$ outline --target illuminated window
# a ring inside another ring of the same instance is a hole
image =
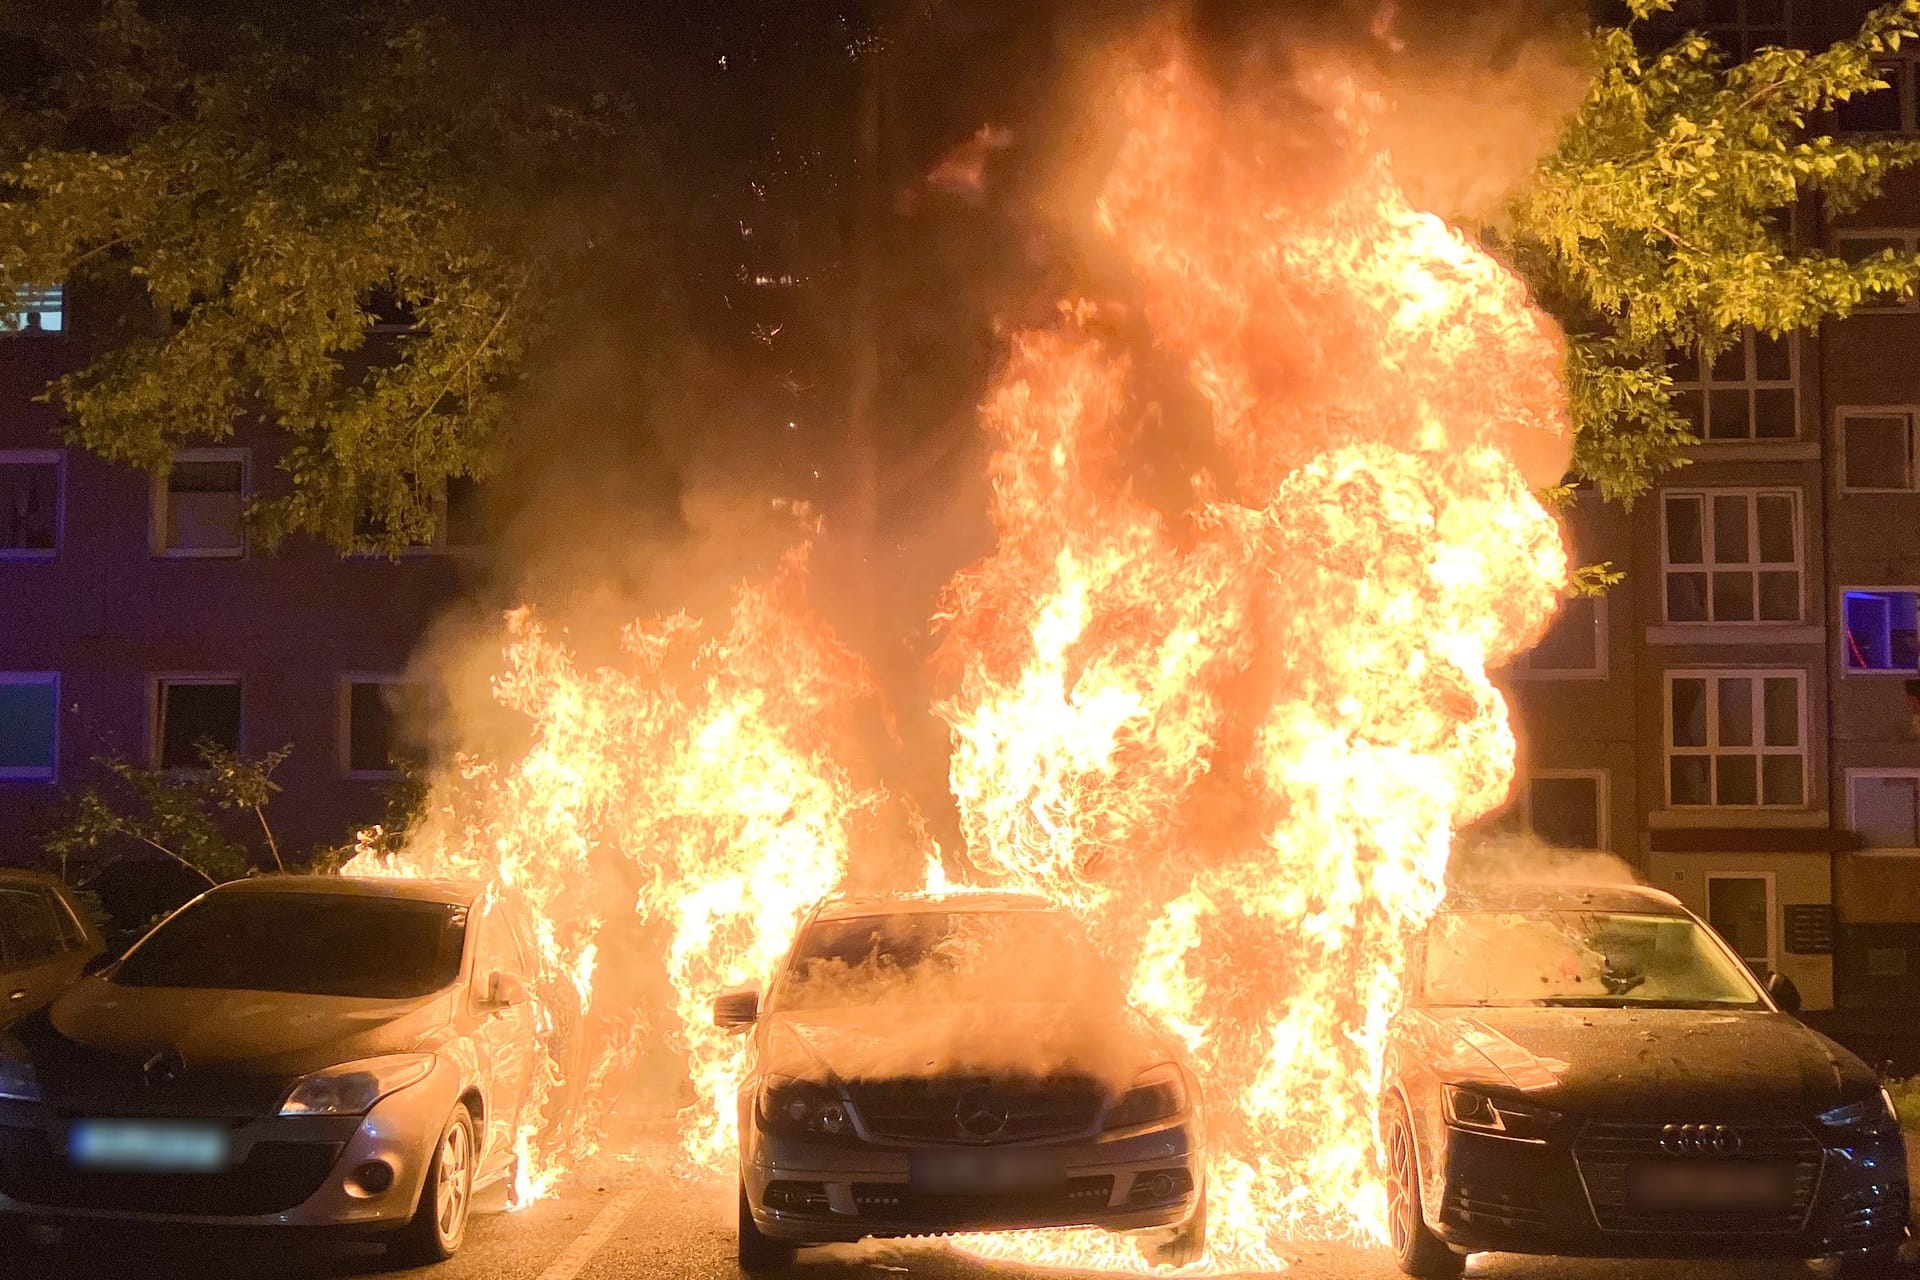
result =
[[[57,773],[57,723],[59,676],[53,672],[0,673],[0,781],[52,781]]]
[[[1920,773],[1911,770],[1871,771],[1848,772],[1849,822],[1865,847],[1888,849],[1920,849]]]
[[[1805,805],[1807,757],[1803,676],[1797,672],[1686,671],[1669,673],[1667,680],[1667,789],[1670,806],[1797,807]]]
[[[22,288],[15,291],[12,306],[0,310],[0,332],[17,333],[58,333],[64,331],[64,288],[57,286]]]
[[[1710,361],[1695,353],[1676,353],[1669,363],[1674,383],[1674,405],[1702,441],[1715,442],[1794,439],[1798,437],[1797,350],[1790,337],[1773,338],[1749,328]]]
[[[1662,505],[1666,620],[1671,623],[1741,623],[1798,621],[1802,615],[1798,490],[1713,489],[1694,491],[1665,490]]]
[[[1920,632],[1916,626],[1917,607],[1920,603],[1920,595],[1913,591],[1849,590],[1843,593],[1844,641],[1843,665],[1850,672],[1895,672],[1909,674],[1920,672]]]
[[[0,559],[46,559],[55,553],[60,532],[62,491],[61,456],[58,450],[0,451]]]

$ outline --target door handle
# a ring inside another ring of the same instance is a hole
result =
[[[29,992],[23,988],[12,991],[9,996],[9,1000],[17,1002],[27,1000]]]

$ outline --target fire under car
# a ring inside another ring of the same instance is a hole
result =
[[[1880,1080],[1858,1058],[1793,1018],[1798,998],[1783,978],[1762,984],[1718,936],[1670,895],[1639,887],[1517,887],[1455,890],[1416,947],[1407,1005],[1391,1029],[1381,1121],[1388,1179],[1390,1240],[1402,1271],[1427,1279],[1460,1275],[1466,1255],[1480,1251],[1613,1257],[1824,1259],[1845,1275],[1894,1275],[1908,1228],[1908,1178],[1901,1129]]]
[[[749,1070],[739,1097],[740,1165],[738,1251],[743,1268],[782,1265],[802,1246],[866,1238],[1077,1226],[1136,1233],[1148,1259],[1173,1265],[1195,1261],[1204,1253],[1206,1188],[1198,1085],[1167,1039],[1128,1006],[1117,980],[1068,915],[1040,899],[1011,894],[960,894],[826,901],[807,917],[768,992],[731,992],[715,1001],[715,1021],[750,1035]]]
[[[0,1237],[38,1223],[302,1229],[384,1241],[395,1256],[420,1263],[441,1260],[460,1248],[476,1195],[515,1176],[515,1135],[541,1065],[536,1023],[549,1012],[530,986],[529,934],[508,900],[477,883],[274,875],[213,888],[164,920],[115,963],[74,986],[0,1038]]]

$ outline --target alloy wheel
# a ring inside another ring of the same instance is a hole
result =
[[[1417,1210],[1413,1191],[1414,1177],[1410,1139],[1404,1123],[1396,1122],[1389,1127],[1387,1183],[1390,1241],[1396,1256],[1403,1258],[1409,1254],[1413,1237],[1413,1215]]]
[[[443,1241],[450,1243],[458,1240],[463,1232],[471,1190],[471,1133],[466,1125],[456,1123],[449,1127],[441,1142],[438,1179],[435,1189],[436,1226]]]

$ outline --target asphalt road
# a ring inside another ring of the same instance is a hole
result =
[[[740,1280],[732,1250],[733,1187],[717,1179],[688,1180],[672,1173],[669,1147],[648,1139],[573,1176],[554,1197],[515,1212],[492,1212],[475,1219],[465,1249],[449,1264],[418,1270],[390,1270],[376,1247],[331,1245],[297,1238],[235,1239],[219,1236],[73,1238],[45,1241],[28,1256],[0,1259],[0,1276],[25,1280],[319,1280],[354,1276],[413,1277],[435,1280]],[[975,1280],[1010,1276],[1059,1278],[1064,1274],[982,1263],[936,1245],[871,1244],[802,1253],[789,1280]],[[1712,1266],[1695,1263],[1619,1263],[1489,1256],[1474,1258],[1469,1276],[1526,1280],[1770,1280],[1809,1275],[1801,1264]],[[1317,1245],[1297,1246],[1286,1274],[1292,1280],[1389,1280],[1399,1274],[1383,1252]]]

